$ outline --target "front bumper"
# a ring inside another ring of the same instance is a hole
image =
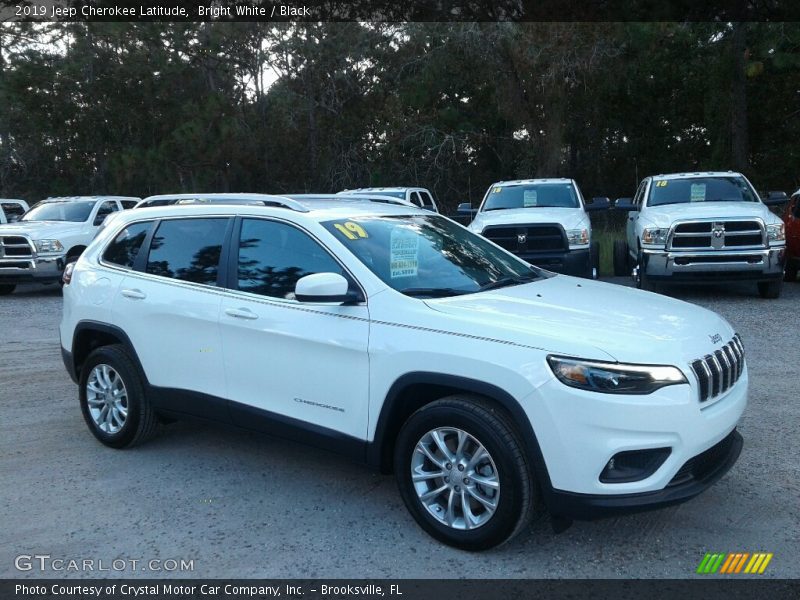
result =
[[[687,499],[713,483],[711,475],[692,484],[673,489],[681,471],[689,460],[702,454],[726,438],[735,428],[746,406],[749,380],[746,365],[740,377],[726,392],[700,403],[699,383],[689,369],[685,369],[688,383],[665,387],[647,395],[600,394],[567,387],[553,377],[521,402],[533,427],[550,480],[549,491],[555,500],[546,502],[551,511],[561,513],[561,499],[571,498],[576,503],[585,495],[595,505],[656,505],[679,497]],[[611,459],[620,453],[669,448],[669,454],[657,468],[641,479],[616,482],[601,482],[601,475]],[[603,503],[590,499],[596,496],[607,498]],[[642,498],[630,500],[632,496],[642,494]]]
[[[782,278],[785,259],[785,247],[772,247],[767,249],[724,251],[686,251],[642,249],[645,274],[652,280],[690,281],[730,281],[745,280],[762,281]]]
[[[656,509],[684,502],[700,494],[722,477],[734,465],[740,454],[743,444],[742,436],[734,429],[724,439],[708,450],[691,459],[682,467],[678,477],[662,490],[635,494],[603,495],[577,494],[553,489],[551,498],[554,514],[572,519],[589,520]]]
[[[0,259],[0,284],[43,283],[52,283],[60,280],[65,267],[66,261],[65,255],[55,255],[57,256],[38,257],[22,259],[15,259],[8,257]]]
[[[589,248],[557,252],[541,253],[517,253],[516,255],[521,259],[536,266],[555,272],[563,274],[591,278],[592,274],[592,267],[591,252]]]

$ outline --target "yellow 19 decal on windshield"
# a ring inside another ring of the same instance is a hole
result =
[[[363,239],[368,238],[368,234],[365,229],[355,222],[349,221],[342,223],[335,223],[334,227],[340,232],[349,240]]]

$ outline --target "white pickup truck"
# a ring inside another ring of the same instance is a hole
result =
[[[477,210],[473,210],[469,203],[460,204],[457,211],[461,215],[475,215],[468,228],[530,263],[555,272],[591,278],[597,278],[599,267],[599,246],[591,240],[591,224],[587,212],[609,209],[609,198],[593,198],[591,203],[586,202],[576,182],[571,179],[546,178],[497,182],[490,186]]]
[[[135,205],[139,198],[111,196],[83,196],[77,197],[51,198],[40,202],[24,214],[19,221],[0,226],[0,296],[12,293],[18,284],[29,282],[48,284],[59,282],[66,264],[76,259],[92,240],[107,216]]]
[[[785,231],[783,222],[767,206],[786,202],[786,193],[771,193],[768,198],[762,200],[751,184],[741,173],[723,172],[682,173],[646,177],[641,183],[634,198],[622,198],[616,201],[616,208],[628,212],[625,240],[616,240],[614,248],[614,268],[617,275],[632,274],[637,287],[652,290],[658,281],[688,282],[756,281],[761,297],[777,299],[781,290],[785,258]]]

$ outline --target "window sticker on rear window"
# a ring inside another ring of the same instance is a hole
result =
[[[533,207],[537,206],[537,190],[523,190],[523,207]]]
[[[413,232],[401,227],[396,227],[391,231],[390,242],[390,276],[392,279],[416,276],[418,272],[419,240],[419,236]]]
[[[696,184],[691,184],[690,191],[690,201],[693,202],[704,201],[706,196],[706,185],[703,183],[698,183]]]

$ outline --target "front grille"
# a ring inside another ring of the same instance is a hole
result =
[[[709,221],[680,223],[676,225],[672,234],[670,244],[672,249],[715,249],[749,247],[758,246],[763,247],[765,243],[763,226],[757,221],[740,220],[736,221]]]
[[[28,259],[33,258],[33,246],[27,237],[20,236],[0,236],[0,259],[5,258],[19,258]]]
[[[736,383],[742,374],[745,365],[744,348],[739,335],[737,333],[730,342],[715,352],[691,363],[692,369],[698,379],[700,402],[705,402],[726,392]]]
[[[517,254],[534,253],[558,252],[568,250],[568,243],[563,228],[557,224],[531,224],[516,226],[491,226],[484,229],[482,235],[491,241],[507,250]]]
[[[736,430],[734,430],[727,436],[710,448],[690,459],[681,467],[667,486],[668,487],[688,482],[694,479],[701,480],[716,469],[729,455],[736,436]]]

